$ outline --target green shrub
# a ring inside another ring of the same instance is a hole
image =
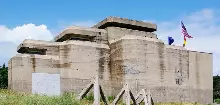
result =
[[[220,99],[215,99],[215,101],[214,99],[215,103],[220,104]]]
[[[94,95],[91,93],[90,93],[84,97],[84,99],[90,101],[94,101]]]
[[[0,65],[0,88],[5,89],[8,87],[8,67],[4,66],[6,65],[4,63],[2,67]]]
[[[115,96],[108,96],[108,99],[111,103],[115,98]]]

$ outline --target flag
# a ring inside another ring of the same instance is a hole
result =
[[[185,47],[186,43],[186,37],[184,35],[184,42],[183,47]]]
[[[193,37],[189,35],[185,26],[181,20],[182,32],[184,35],[185,36],[189,38],[193,38]]]
[[[186,37],[190,39],[190,38],[194,38],[193,37],[189,35],[185,26],[181,20],[182,32],[184,36],[184,42],[183,47],[185,47],[186,43]]]
[[[168,37],[168,42],[170,46],[174,41],[175,40],[171,37]]]

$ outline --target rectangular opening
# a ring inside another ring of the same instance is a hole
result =
[[[87,36],[83,36],[79,37],[78,35],[78,37],[74,36],[76,37],[72,37],[68,40],[74,40],[87,41],[93,41],[93,39],[94,37]]]
[[[19,53],[33,54],[44,55],[46,55],[46,49],[30,48],[28,47],[23,47],[19,49],[18,52]]]
[[[85,41],[89,41],[93,42],[95,37],[97,36],[82,35],[74,34],[67,34],[65,35],[56,41],[58,42],[62,42],[68,40],[76,40]]]

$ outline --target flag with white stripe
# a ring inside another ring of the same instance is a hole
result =
[[[183,47],[185,47],[186,43],[186,37],[189,38],[193,38],[193,37],[189,35],[185,26],[181,20],[182,32],[184,36],[184,42]]]
[[[189,35],[185,26],[181,20],[182,30],[182,32],[184,36],[184,37],[193,38],[193,37]]]

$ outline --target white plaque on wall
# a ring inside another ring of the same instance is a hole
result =
[[[32,73],[32,93],[35,94],[42,94],[51,96],[54,95],[60,95],[60,74],[56,74],[40,73]]]

